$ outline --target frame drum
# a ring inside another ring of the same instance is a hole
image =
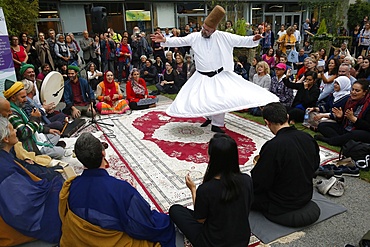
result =
[[[59,103],[63,95],[64,89],[64,81],[63,77],[60,73],[55,71],[50,71],[44,79],[42,83],[41,90],[40,94],[42,102],[46,101],[46,104],[54,103],[56,105]]]

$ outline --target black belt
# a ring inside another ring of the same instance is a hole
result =
[[[199,73],[205,75],[209,77],[212,77],[219,73],[223,71],[223,67],[222,67],[217,70],[209,72],[202,72],[198,70]]]

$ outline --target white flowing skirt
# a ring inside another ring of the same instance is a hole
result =
[[[263,106],[272,102],[279,102],[279,98],[275,95],[267,90],[251,82],[246,80],[232,71],[224,71],[212,77],[210,77],[203,75],[196,71],[183,86],[173,103],[167,108],[166,113],[171,116],[176,117],[191,117],[210,116],[228,112],[240,110],[254,107]]]

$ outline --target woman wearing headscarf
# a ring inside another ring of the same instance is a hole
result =
[[[365,142],[369,142],[370,138],[370,104],[369,81],[361,79],[355,82],[352,86],[350,96],[343,108],[338,108],[336,107],[332,108],[332,112],[336,121],[335,123],[324,122],[319,124],[318,130],[322,135],[315,135],[315,139],[336,146],[341,146],[350,140]]]
[[[140,73],[138,69],[134,68],[131,72],[130,77],[126,85],[126,90],[127,100],[129,101],[129,105],[132,110],[137,110],[146,109],[151,107],[155,107],[158,100],[155,96],[148,95],[148,91],[146,85],[146,83],[144,79],[140,78]]]
[[[120,89],[119,84],[114,81],[114,77],[113,72],[107,71],[104,75],[104,81],[98,84],[96,93],[99,103],[97,103],[96,107],[100,114],[120,114],[125,112],[130,109],[128,105],[128,100],[123,99],[123,95]]]
[[[327,100],[325,104],[320,105],[316,106],[318,107],[308,108],[309,112],[317,112],[319,113],[314,116],[314,121],[319,121],[324,118],[335,120],[335,116],[332,111],[332,108],[336,107],[337,108],[344,108],[345,105],[347,101],[350,96],[351,87],[351,83],[350,79],[346,76],[340,76],[335,79],[334,80],[333,84],[334,92],[329,95]],[[312,130],[316,130],[315,126]]]

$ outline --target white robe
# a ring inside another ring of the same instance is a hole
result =
[[[176,117],[191,117],[210,116],[243,109],[266,105],[266,104],[280,101],[277,96],[245,79],[233,72],[233,47],[254,47],[258,45],[259,41],[253,41],[253,36],[241,36],[225,32],[216,31],[208,38],[203,38],[200,32],[193,33],[184,37],[172,38],[167,39],[162,45],[166,47],[174,47],[191,46],[194,53],[194,58],[197,71],[187,81],[178,94],[175,100],[166,111],[168,115]],[[204,72],[208,72],[217,70],[223,66],[223,71],[212,77],[200,74],[198,71]]]

